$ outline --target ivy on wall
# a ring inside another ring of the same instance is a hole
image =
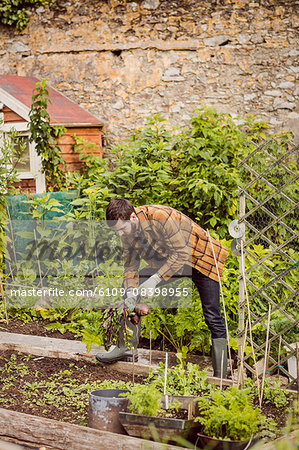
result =
[[[55,2],[52,0],[25,0],[27,1],[19,0],[1,0],[0,5],[0,20],[3,24],[12,26],[19,30],[23,30],[27,25],[29,21],[32,10],[44,5]]]

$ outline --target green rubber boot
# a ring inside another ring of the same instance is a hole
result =
[[[219,377],[226,378],[227,376],[227,340],[224,338],[219,338],[215,339],[212,339],[212,364],[214,372],[214,377]],[[222,369],[221,371],[221,364],[223,358],[223,362]]]
[[[121,322],[121,327],[119,333],[119,347],[115,346],[111,351],[104,353],[100,353],[96,354],[96,358],[99,362],[109,364],[114,363],[118,361],[124,361],[133,362],[133,353],[132,349],[126,347],[124,339],[124,319]],[[134,325],[130,320],[126,319],[126,326],[133,331],[133,337],[130,342],[130,344],[134,349],[134,359],[136,363],[138,360],[138,351],[137,349],[139,341],[141,329],[141,319],[138,324],[139,325]]]

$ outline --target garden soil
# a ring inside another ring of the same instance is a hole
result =
[[[103,381],[110,380],[132,382],[132,375],[117,372],[113,366],[101,366],[100,364],[43,357],[35,357],[9,351],[2,351],[0,354],[0,406],[11,410],[81,425],[87,425],[88,417],[88,393],[85,392],[84,405],[79,411],[75,402],[68,402],[62,406],[59,397],[64,398],[69,394],[66,387],[69,380],[76,380],[75,390],[81,389],[78,386],[94,382],[99,383]],[[262,409],[264,414],[268,417],[272,417],[278,425],[279,430],[285,426],[285,417],[279,410],[271,405],[264,405]],[[14,368],[10,372],[4,371],[5,364],[10,361],[13,356],[15,366],[22,364],[28,368],[28,373],[21,376],[16,369],[16,376],[14,382],[7,382],[7,378],[10,373],[14,373]],[[46,383],[53,379],[53,390],[51,386],[44,389],[40,388],[35,391],[39,401],[33,397],[34,401],[27,400],[28,386],[31,385],[33,390],[38,375],[39,384]],[[142,383],[145,377],[135,375],[135,383]],[[181,412],[178,417],[185,418],[185,414]],[[53,391],[52,401],[48,394]],[[59,377],[59,374],[64,374]]]
[[[84,409],[78,410],[75,402],[60,403],[57,397],[57,392],[63,397],[70,396],[71,392],[68,388],[70,385],[74,389],[74,393],[79,390],[78,386],[82,386],[94,382],[99,383],[106,380],[111,380],[128,382],[132,382],[132,375],[117,372],[113,366],[101,366],[100,364],[44,357],[36,357],[23,354],[10,351],[0,351],[0,407],[24,413],[62,421],[66,421],[81,425],[87,425],[88,401],[87,391],[84,400],[85,405]],[[24,376],[16,367],[21,364],[28,368],[28,372]],[[14,362],[10,371],[4,370],[5,365],[11,360],[13,354]],[[135,375],[135,383],[141,383],[144,377]],[[28,400],[28,392],[38,394],[32,396],[33,401]],[[35,388],[35,384],[37,380],[41,387],[44,382],[45,388]],[[11,374],[15,374],[15,379],[11,382],[8,378]],[[50,381],[53,386],[46,385]],[[75,385],[70,383],[75,379]],[[44,396],[45,401],[41,401]],[[52,397],[48,394],[53,393]],[[29,385],[32,387],[28,390]]]
[[[44,328],[44,325],[50,324],[51,322],[46,320],[40,321],[37,320],[28,322],[24,322],[21,320],[10,320],[8,324],[5,322],[0,323],[0,331],[21,334],[40,336],[55,338],[73,340],[77,339],[72,332],[68,331],[62,333],[58,331],[52,330],[48,330]]]
[[[43,357],[33,357],[27,362],[28,355],[20,354],[16,354],[16,363],[25,363],[29,370],[28,374],[21,378],[17,376],[14,383],[5,384],[5,374],[1,370],[14,352],[10,351],[2,351],[0,354],[0,407],[5,408],[24,413],[60,420],[83,425],[87,425],[88,397],[86,394],[86,402],[83,412],[77,410],[76,406],[69,404],[67,410],[61,409],[54,404],[49,404],[46,406],[33,403],[26,403],[26,395],[24,398],[23,387],[25,383],[34,383],[35,379],[35,372],[41,372],[40,379],[47,381],[53,374],[57,374],[61,371],[70,370],[71,365],[72,376],[83,385],[88,381],[91,382],[99,382],[109,380],[132,382],[132,375],[123,373],[117,372],[113,366],[104,366],[91,362],[85,362]],[[0,331],[22,334],[43,336],[47,337],[74,340],[77,339],[74,334],[68,331],[63,334],[58,331],[46,330],[44,327],[47,321],[33,321],[25,323],[20,320],[13,320],[7,324],[3,322],[0,325]],[[280,429],[284,427],[286,418],[278,409],[271,405],[263,405],[263,414],[274,419]],[[135,375],[135,383],[141,383],[145,377]],[[10,398],[9,404],[5,401]]]

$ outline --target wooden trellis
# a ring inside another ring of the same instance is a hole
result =
[[[279,373],[288,378],[287,387],[295,383],[297,374],[288,369],[288,359],[296,355],[296,344],[299,340],[298,283],[299,279],[298,260],[299,249],[298,242],[298,175],[296,158],[298,158],[298,146],[284,140],[276,138],[266,141],[259,145],[244,159],[239,162],[240,173],[242,181],[239,190],[239,205],[238,220],[231,224],[232,234],[235,238],[232,244],[232,250],[239,258],[239,327],[238,331],[239,347],[239,358],[250,372],[257,374],[253,357],[262,362],[263,372],[273,375]],[[251,325],[252,340],[249,331],[249,324]],[[253,345],[255,355],[251,351]]]

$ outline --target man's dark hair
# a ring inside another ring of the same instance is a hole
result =
[[[122,198],[121,199],[117,198],[113,198],[115,199],[112,199],[107,207],[106,212],[106,220],[110,222],[108,222],[109,226],[113,226],[116,225],[116,224],[119,219],[122,220],[129,220],[132,213],[135,212],[133,205],[127,200]]]

